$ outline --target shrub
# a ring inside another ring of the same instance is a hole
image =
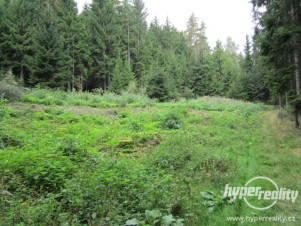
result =
[[[193,99],[195,96],[192,89],[191,89],[187,87],[185,87],[182,93],[182,96],[186,99]]]
[[[23,143],[9,134],[1,134],[0,132],[0,149],[3,149],[9,147],[15,147],[23,145],[21,144]]]
[[[160,101],[161,102],[167,101],[168,99],[168,90],[166,87],[165,83],[164,78],[160,75],[156,77],[151,79],[150,82],[150,83],[147,89],[147,93],[150,98],[156,99]]]
[[[78,162],[83,162],[89,158],[91,156],[86,151],[82,150],[78,143],[75,141],[71,139],[65,139],[57,143],[57,151],[61,152],[63,156],[67,156],[71,161]]]
[[[37,191],[44,192],[58,192],[62,190],[65,186],[65,182],[70,178],[76,168],[71,164],[71,162],[66,160],[66,158],[62,157],[50,161],[48,160],[44,162],[33,168],[28,168],[25,173],[25,177],[26,181],[30,186],[35,188]]]
[[[138,94],[132,93],[125,91],[120,95],[115,94],[107,92],[102,94],[94,93],[84,93],[70,92],[66,92],[59,90],[34,89],[33,89],[25,94],[24,101],[32,103],[42,104],[47,105],[52,105],[54,104],[62,106],[67,105],[79,105],[95,107],[114,107],[118,106],[120,107],[124,107],[128,105],[139,107],[140,106],[144,107],[153,105],[154,101],[150,99],[144,94]]]
[[[164,129],[179,129],[183,127],[183,123],[180,117],[174,112],[169,112],[169,113],[165,115],[161,121],[161,127]]]
[[[137,122],[133,120],[128,123],[128,128],[133,131],[142,131],[144,130],[144,126],[140,123]]]
[[[11,71],[9,71],[5,76],[5,78],[1,81],[0,82],[0,97],[4,98],[10,101],[16,101],[22,99],[23,92],[21,87],[18,86],[14,79],[14,77]]]
[[[151,210],[153,211],[146,210],[145,213],[145,220],[141,221],[135,218],[130,220],[126,221],[126,225],[129,226],[134,226],[153,225],[163,225],[170,226],[168,225],[177,226],[183,226],[184,219],[177,219],[171,214],[167,215],[163,215],[159,210]],[[148,224],[145,223],[147,222]]]
[[[77,177],[67,182],[65,191],[63,194],[63,200],[69,201],[66,207],[70,213],[71,212],[80,220],[81,224],[92,225],[123,225],[128,220],[134,217],[139,218],[144,215],[145,210],[160,206],[159,211],[163,209],[164,214],[171,201],[171,187],[172,177],[165,175],[159,172],[148,172],[146,168],[134,160],[121,161],[117,160],[103,158],[98,160],[93,166],[93,170],[85,169],[77,173]]]
[[[131,94],[135,94],[146,95],[146,88],[142,87],[139,87],[136,81],[132,80],[134,81],[130,81],[127,89],[127,92]]]

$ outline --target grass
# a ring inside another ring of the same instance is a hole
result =
[[[58,90],[55,91],[39,89],[34,89],[29,91],[24,94],[24,102],[38,104],[49,105],[47,106],[53,105],[64,106],[68,105],[73,106],[87,106],[95,108],[100,107],[124,107],[128,106],[133,107],[145,107],[153,105],[154,101],[150,99],[145,95],[138,94],[134,94],[127,92],[123,92],[122,95],[118,95],[111,93],[106,93],[101,95],[96,93],[76,92],[66,92]]]
[[[193,225],[255,225],[251,222],[240,223],[233,221],[227,221],[227,217],[244,217],[283,216],[296,217],[296,221],[283,225],[300,225],[301,202],[299,197],[296,203],[280,201],[271,209],[264,211],[255,210],[247,206],[241,199],[230,205],[220,197],[226,185],[243,186],[247,181],[256,176],[266,176],[271,178],[281,187],[300,190],[300,165],[301,161],[300,144],[300,131],[293,128],[289,120],[280,121],[272,108],[264,105],[232,100],[218,97],[205,97],[195,100],[167,103],[154,103],[145,105],[142,99],[127,100],[125,105],[118,102],[122,97],[111,95],[112,99],[92,94],[65,93],[58,91],[35,90],[25,94],[24,102],[0,104],[0,200],[0,225]],[[275,222],[257,222],[257,225],[279,225]],[[214,209],[211,201],[213,196]]]

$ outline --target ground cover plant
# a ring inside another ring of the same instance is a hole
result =
[[[233,100],[219,97],[205,97],[187,101],[156,103],[145,97],[134,96],[130,102],[128,97],[107,94],[69,93],[36,89],[32,91],[26,91],[20,102],[10,102],[0,99],[0,225],[197,225],[255,225],[249,222],[228,221],[227,217],[246,216],[254,217],[267,216],[294,216],[295,221],[283,225],[300,225],[301,199],[294,203],[280,201],[272,208],[265,211],[254,210],[241,200],[231,201],[222,196],[226,184],[242,186],[251,178],[262,175],[272,178],[281,187],[300,190],[300,165],[301,161],[300,142],[300,131],[293,128],[291,121],[278,119],[276,110],[266,105]],[[275,222],[265,222],[260,225],[275,225]],[[118,103],[125,97],[125,104]]]

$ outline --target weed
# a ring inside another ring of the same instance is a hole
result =
[[[165,129],[179,129],[183,127],[183,123],[180,117],[177,113],[173,112],[169,112],[162,118],[161,123],[161,127]]]
[[[204,200],[203,205],[207,207],[209,212],[211,212],[217,208],[220,208],[226,205],[230,205],[233,204],[234,200],[231,200],[231,197],[224,197],[222,193],[222,195],[218,195],[213,192],[209,191],[205,191],[207,192],[201,192],[201,195]]]
[[[75,168],[74,167],[71,163],[69,163],[62,158],[63,159],[58,159],[54,161],[47,161],[31,170],[26,171],[25,174],[26,183],[31,186],[35,187],[36,190],[42,192],[57,192],[61,191],[64,187],[65,183],[68,178],[70,178],[73,173]]]
[[[183,221],[184,223],[184,219],[177,219],[172,215],[162,215],[162,213],[158,210],[151,210],[153,211],[146,210],[145,213],[145,220],[137,220],[136,218],[126,221],[126,224],[124,225],[131,226],[135,226],[154,225],[175,226],[184,226]]]
[[[13,147],[22,146],[22,142],[11,135],[10,134],[0,133],[0,149],[8,148],[9,147]]]
[[[63,156],[67,156],[71,161],[79,162],[83,162],[90,158],[90,156],[86,151],[82,150],[78,143],[75,141],[71,139],[65,139],[58,142],[56,151],[57,151],[61,152]]]

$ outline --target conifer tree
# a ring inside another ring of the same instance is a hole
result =
[[[34,2],[26,1],[22,0],[8,1],[1,0],[0,3],[1,10],[0,11],[0,29],[1,33],[0,38],[0,67],[4,70],[12,69],[13,73],[19,75],[20,82],[23,82],[28,79],[29,66],[29,57],[32,53],[32,49],[31,47],[32,41],[31,37],[33,20]]]
[[[50,1],[46,1],[39,5],[38,4],[39,13],[36,20],[36,26],[32,34],[34,54],[30,59],[31,67],[31,72],[29,80],[29,84],[36,85],[38,84],[44,87],[46,86],[54,88],[55,87],[65,87],[67,82],[64,76],[64,54],[62,50],[64,49],[64,42],[62,34],[60,33],[59,26],[60,21],[56,14],[55,9],[53,5]]]

